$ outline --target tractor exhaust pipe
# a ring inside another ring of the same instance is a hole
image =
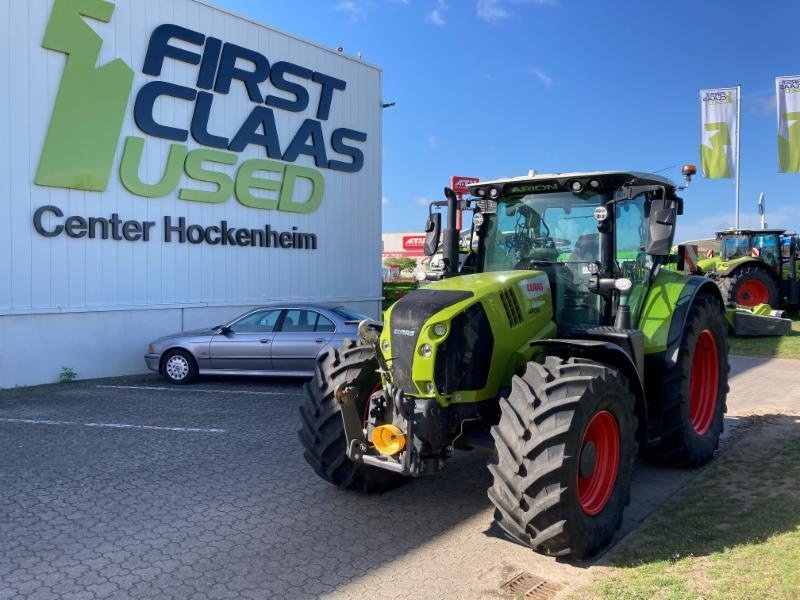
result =
[[[459,268],[459,237],[460,233],[457,224],[458,202],[456,194],[451,188],[445,187],[444,192],[447,202],[447,227],[443,229],[443,247],[442,252],[443,256],[445,276],[457,275]]]

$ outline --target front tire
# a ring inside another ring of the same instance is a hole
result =
[[[494,481],[487,494],[495,507],[495,523],[513,540],[548,555],[581,558],[594,554],[608,544],[621,523],[624,508],[628,501],[637,446],[636,437],[635,399],[624,377],[614,368],[586,360],[547,357],[543,365],[531,361],[522,377],[514,377],[510,395],[500,400],[501,420],[492,430],[496,448],[495,460],[488,465]]]
[[[192,383],[196,380],[198,373],[198,368],[197,363],[192,354],[185,350],[179,349],[175,349],[167,352],[162,359],[161,373],[170,383],[178,385],[184,385]]]
[[[358,413],[364,415],[371,393],[382,384],[373,347],[358,344],[352,340],[346,340],[341,348],[331,348],[318,359],[313,379],[304,385],[306,399],[299,407],[302,425],[298,433],[304,449],[304,458],[320,477],[338,487],[367,493],[385,491],[394,487],[404,479],[397,473],[351,461],[346,454],[346,440],[340,406],[335,397],[335,389],[344,384],[355,387],[358,393]]]
[[[728,305],[736,305],[746,307],[751,307],[761,304],[768,304],[773,308],[777,307],[779,300],[779,290],[775,279],[761,268],[751,265],[742,266],[729,276],[722,279],[720,283],[720,287]]]
[[[688,315],[676,361],[673,366],[665,370],[662,397],[662,426],[661,443],[646,452],[648,457],[658,462],[679,466],[695,467],[707,463],[713,456],[719,444],[719,438],[724,428],[729,368],[727,330],[719,301],[709,295],[699,295],[693,302]]]

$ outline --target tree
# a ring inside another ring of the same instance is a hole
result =
[[[387,257],[383,262],[384,266],[391,268],[393,267],[398,268],[401,272],[414,270],[417,266],[417,262],[414,258],[406,257]]]

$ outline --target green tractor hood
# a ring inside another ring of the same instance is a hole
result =
[[[437,400],[443,407],[453,403],[468,403],[496,397],[501,388],[509,385],[512,374],[528,361],[532,353],[530,341],[555,336],[557,329],[553,319],[553,303],[547,274],[539,271],[506,271],[467,275],[438,281],[409,293],[393,305],[384,315],[384,326],[380,339],[381,352],[389,365],[393,382],[407,394],[416,397]]]

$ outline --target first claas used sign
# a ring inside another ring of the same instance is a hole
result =
[[[451,187],[456,194],[467,194],[469,191],[467,185],[477,183],[481,180],[476,177],[453,176],[451,179]]]

